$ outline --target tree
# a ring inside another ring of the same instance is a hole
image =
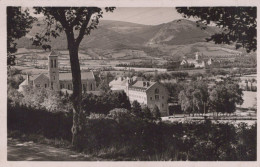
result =
[[[135,99],[132,104],[131,112],[132,112],[137,116],[141,116],[142,109],[140,103],[138,103]]]
[[[108,81],[105,80],[101,81],[101,82],[99,86],[99,89],[105,93],[106,93],[111,90],[111,88],[107,82]]]
[[[192,17],[200,19],[197,22],[199,26],[203,29],[205,29],[207,24],[208,25],[213,22],[216,26],[221,28],[221,31],[211,36],[207,41],[213,41],[217,44],[235,44],[236,48],[237,49],[242,47],[246,49],[247,52],[256,51],[257,47],[257,41],[256,30],[257,23],[256,18],[257,16],[256,7],[177,7],[177,12],[181,13],[186,18]]]
[[[181,108],[184,112],[185,113],[189,113],[189,116],[192,110],[192,104],[189,97],[186,95],[186,91],[184,90],[183,90],[179,93],[178,98],[179,99],[178,102],[181,106]]]
[[[73,92],[72,98],[73,108],[73,120],[72,135],[73,133],[72,141],[72,145],[76,148],[78,148],[80,143],[83,118],[83,113],[81,107],[82,95],[81,78],[81,74],[78,53],[80,44],[85,35],[89,35],[93,29],[96,29],[100,19],[103,14],[103,9],[96,7],[34,7],[36,15],[42,13],[45,17],[46,27],[45,32],[41,33],[37,33],[33,39],[33,44],[38,46],[43,44],[51,38],[49,37],[57,37],[61,32],[65,31],[70,58],[71,70],[72,74]],[[106,12],[112,11],[116,8],[112,7],[105,7]]]
[[[195,112],[199,113],[201,112],[203,108],[202,95],[201,91],[199,89],[195,89],[192,93],[192,98],[193,110],[195,110]]]
[[[206,112],[206,108],[208,104],[209,97],[208,86],[205,82],[201,81],[197,81],[199,82],[195,82],[195,86],[197,90],[198,89],[200,93],[200,100],[203,106],[204,115]]]
[[[117,92],[110,94],[114,97],[111,99],[115,99],[113,100],[115,104],[114,103],[114,107],[120,108],[124,108],[130,110],[131,108],[131,104],[128,98],[128,97],[124,91],[120,92]]]
[[[177,102],[178,100],[178,95],[180,92],[180,91],[184,89],[184,87],[185,83],[183,82],[180,82],[176,83],[162,83],[167,89],[169,93],[170,99],[169,97],[169,102]]]
[[[26,35],[26,33],[28,33],[30,28],[32,28],[32,23],[37,19],[29,15],[28,9],[23,9],[20,7],[7,7],[7,65],[10,66],[15,65],[15,55],[13,55],[17,50],[16,45],[18,44],[14,41]]]
[[[206,112],[206,106],[208,102],[209,95],[208,93],[208,89],[207,85],[203,82],[202,81],[198,81],[190,84],[184,87],[184,89],[180,92],[178,96],[179,102],[183,111],[190,114],[192,112],[194,116],[194,112],[201,113],[202,111]]]
[[[143,113],[143,118],[148,120],[152,120],[152,114],[150,109],[146,106],[147,107],[144,107],[142,111]]]
[[[71,103],[70,105],[69,100],[66,96],[59,92],[54,91],[49,89],[36,87],[30,86],[26,86],[23,92],[23,97],[20,101],[23,105],[34,108],[35,109],[43,109],[49,112],[67,112],[71,111]]]
[[[209,100],[210,98],[210,107],[213,112],[217,112],[217,114],[221,112],[222,113],[232,113],[236,111],[236,106],[237,104],[241,105],[243,102],[242,96],[243,94],[242,89],[240,89],[238,84],[227,83],[223,83],[218,85],[210,92]]]
[[[152,111],[152,114],[155,120],[161,120],[161,116],[160,111],[157,105],[155,105]]]

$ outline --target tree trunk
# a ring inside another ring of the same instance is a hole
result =
[[[205,102],[203,102],[204,106],[204,116],[206,113],[206,107]]]
[[[81,107],[82,95],[81,76],[80,66],[78,56],[78,50],[79,46],[76,45],[74,41],[74,36],[72,40],[69,35],[67,35],[68,41],[68,47],[69,51],[71,68],[72,76],[73,92],[72,96],[73,114],[73,125],[71,131],[72,129],[72,145],[77,149],[79,148],[80,144],[80,140],[81,136],[80,133],[82,129],[83,119],[83,115]]]

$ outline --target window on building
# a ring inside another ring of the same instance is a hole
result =
[[[54,68],[58,67],[56,65],[56,60],[54,60]]]
[[[152,97],[150,97],[150,100],[152,100]]]
[[[47,88],[47,84],[45,84],[45,88]]]
[[[51,60],[51,68],[53,68],[53,60]]]
[[[92,91],[93,87],[91,82],[90,87],[91,92]]]
[[[162,102],[162,108],[164,108],[164,104]]]
[[[162,99],[164,99],[164,96],[162,96]]]
[[[53,80],[55,80],[55,76],[53,76]]]
[[[51,82],[51,89],[53,89],[53,82]]]
[[[157,87],[155,90],[155,94],[159,94],[159,89]]]
[[[159,95],[155,95],[155,100],[159,100]]]

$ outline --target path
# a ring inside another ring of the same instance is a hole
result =
[[[54,147],[44,144],[35,143],[31,141],[29,142],[23,142],[16,139],[8,138],[8,148],[7,146],[8,154],[8,161],[88,161],[99,160],[101,159],[94,158],[89,156],[85,154],[75,152],[68,149],[62,148],[58,148]]]

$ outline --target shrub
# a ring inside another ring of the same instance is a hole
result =
[[[230,161],[239,160],[256,161],[256,124],[252,126],[245,124],[238,124],[238,126],[226,123],[222,123],[214,124],[208,121],[202,122],[170,123],[151,121],[136,116],[127,110],[122,108],[118,108],[111,111],[108,115],[96,114],[91,114],[85,120],[80,133],[81,137],[81,150],[90,153],[113,159],[119,159],[123,157],[123,160],[191,160],[197,161],[212,160],[219,160]],[[37,110],[29,107],[16,105],[8,105],[8,121],[8,130],[17,130],[26,134],[39,134],[45,137],[62,139],[71,141],[72,113],[64,113],[60,112],[54,113],[47,112],[46,110]]]
[[[72,113],[63,113],[61,112],[51,113],[45,110],[34,109],[30,107],[23,106],[17,105],[9,105],[8,103],[7,112],[7,122],[8,130],[18,130],[21,132],[29,134],[40,134],[46,136],[44,137],[53,138],[60,138],[65,139],[71,142]]]

